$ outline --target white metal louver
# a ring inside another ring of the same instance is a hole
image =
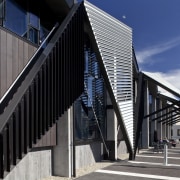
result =
[[[123,120],[132,149],[133,147],[133,96],[132,61],[132,29],[98,8],[90,3],[86,1],[84,3],[85,7],[96,41],[108,78],[115,98],[117,104],[121,113]]]

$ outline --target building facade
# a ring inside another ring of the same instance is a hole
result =
[[[149,132],[159,131],[163,126],[149,127],[150,122],[147,117],[152,116],[149,112],[149,88],[153,93],[155,98],[160,97],[157,91],[158,82],[139,71],[132,43],[132,29],[123,23],[86,1],[78,3],[71,0],[54,0],[50,1],[44,0],[39,1],[31,0],[0,0],[0,89],[0,178],[7,180],[26,180],[41,179],[52,175],[69,177],[76,176],[78,170],[94,164],[104,159],[117,160],[121,154],[128,153],[131,160],[135,158],[137,148],[151,146]],[[155,85],[144,86],[148,82]],[[152,112],[160,113],[154,108]]]

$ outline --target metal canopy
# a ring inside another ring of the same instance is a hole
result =
[[[169,104],[166,106],[143,117],[146,118],[150,117],[155,116],[155,118],[152,118],[151,121],[155,121],[155,119],[158,123],[169,124],[175,124],[175,123],[180,121],[180,102],[178,101],[176,101],[172,100],[175,101],[171,104]],[[169,98],[168,99],[169,101]]]
[[[166,102],[166,106],[162,107],[162,108],[155,111],[143,117],[145,118],[152,117],[154,118],[151,118],[151,121],[155,121],[155,119],[158,123],[167,124],[174,124],[180,121],[180,101],[178,100],[180,97],[180,90],[179,90],[169,83],[162,78],[157,74],[148,72],[143,72],[144,78],[157,86],[161,87],[169,93],[177,97],[172,98],[171,96],[170,96],[162,94],[159,91],[157,94],[157,98],[161,99]]]
[[[173,85],[166,81],[157,74],[148,72],[143,72],[145,80],[146,79],[147,79],[166,90],[172,94],[178,97],[179,99],[180,97],[180,90],[173,86]]]

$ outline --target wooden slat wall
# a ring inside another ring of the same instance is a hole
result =
[[[37,48],[31,44],[26,41],[25,41],[17,36],[15,36],[9,32],[6,32],[6,30],[0,28],[0,97],[4,96],[3,95],[10,86],[17,76],[22,70],[24,66],[25,66],[36,50]],[[35,147],[53,146],[56,145],[56,123],[41,140],[36,143]]]
[[[42,136],[42,138],[38,141],[36,145],[33,146],[35,147],[45,147],[50,146],[54,146],[58,145],[56,143],[56,124],[54,124],[46,134]]]
[[[34,53],[36,51],[37,47],[32,44],[25,41],[19,37],[11,34],[10,32],[6,31],[2,28],[0,28],[0,99],[6,91],[10,86],[17,76],[22,70]]]

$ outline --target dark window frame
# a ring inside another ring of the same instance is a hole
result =
[[[180,136],[180,129],[177,129],[177,136]]]
[[[3,26],[3,22],[5,18],[5,0],[0,0],[0,25]]]

